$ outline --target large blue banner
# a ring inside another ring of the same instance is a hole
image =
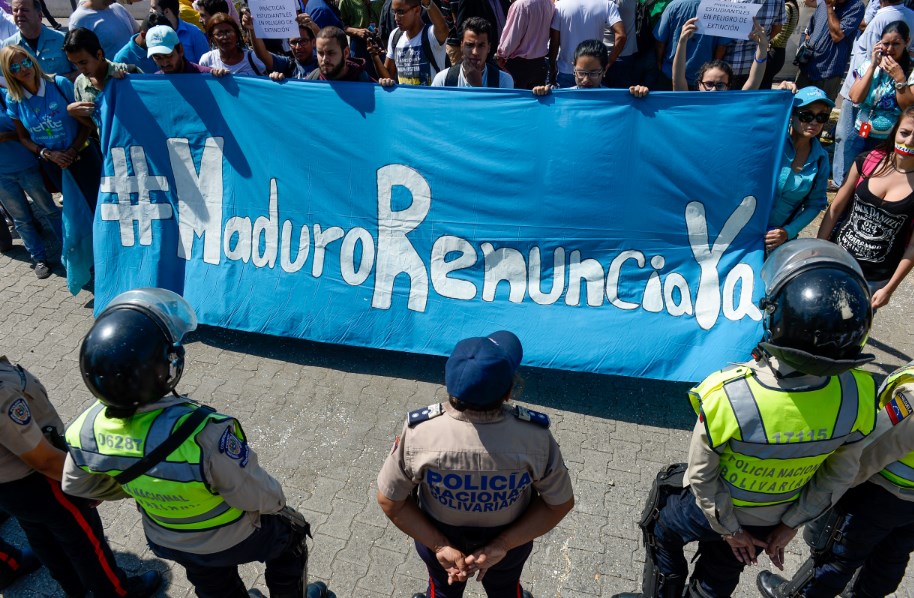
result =
[[[122,290],[156,285],[180,292],[193,304],[202,323],[275,335],[420,353],[448,354],[458,339],[508,328],[522,338],[526,365],[692,381],[730,362],[745,359],[759,338],[762,246],[791,98],[788,92],[656,93],[639,100],[619,90],[560,91],[540,99],[523,90],[383,88],[370,84],[293,82],[278,84],[261,78],[189,76],[134,76],[109,84],[101,116],[106,167],[95,225],[96,313]]]

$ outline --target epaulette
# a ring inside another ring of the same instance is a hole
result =
[[[550,419],[546,414],[531,410],[519,405],[515,405],[512,411],[513,414],[517,419],[535,424],[541,427],[548,429],[550,425]]]
[[[443,409],[441,403],[433,404],[425,408],[416,410],[409,412],[408,419],[408,426],[413,427],[418,424],[429,420],[439,416],[443,413]]]

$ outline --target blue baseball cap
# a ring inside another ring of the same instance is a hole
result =
[[[465,403],[478,406],[489,405],[504,397],[513,385],[513,377],[522,360],[523,350],[519,338],[509,331],[498,331],[487,336],[464,339],[457,343],[445,366],[445,381],[449,395]]]
[[[813,86],[807,86],[797,91],[794,97],[793,107],[798,108],[806,106],[815,102],[822,102],[833,108],[836,104],[828,97],[824,91],[817,87]]]
[[[148,30],[145,37],[147,48],[147,57],[151,58],[155,55],[164,55],[171,54],[180,41],[175,30],[168,26],[162,25],[158,25]]]

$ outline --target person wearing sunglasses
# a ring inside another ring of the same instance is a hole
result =
[[[731,65],[723,60],[714,60],[701,65],[694,85],[690,85],[687,76],[688,42],[697,32],[697,16],[686,21],[682,28],[672,63],[672,91],[730,91],[730,84],[734,77]],[[756,41],[757,45],[754,60],[750,68],[748,79],[740,89],[745,90],[758,89],[765,72],[765,62],[767,61],[769,41],[764,30],[754,18],[750,39]]]
[[[796,92],[786,141],[783,147],[775,197],[768,223],[768,230],[764,239],[766,251],[770,251],[798,235],[827,205],[826,191],[830,170],[829,159],[818,138],[829,119],[834,104],[824,91],[810,85]]]
[[[0,69],[8,84],[7,113],[16,124],[20,143],[40,158],[43,169],[57,189],[63,190],[62,182],[64,170],[71,175],[91,212],[95,211],[102,167],[101,154],[97,144],[89,139],[90,127],[78,121],[67,113],[67,106],[75,101],[73,84],[66,77],[47,75],[26,50],[18,46],[9,46],[0,50]]]

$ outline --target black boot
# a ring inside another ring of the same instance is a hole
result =
[[[129,598],[149,598],[155,593],[161,584],[162,578],[158,571],[150,570],[140,575],[128,577],[125,584]]]
[[[783,590],[787,583],[786,579],[770,571],[764,570],[759,573],[757,577],[757,586],[762,595],[768,598],[784,598],[785,594]]]

